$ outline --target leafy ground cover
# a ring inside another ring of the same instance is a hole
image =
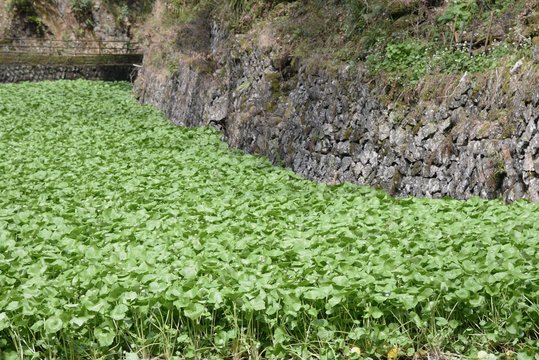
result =
[[[468,200],[394,199],[377,190],[349,185],[331,186],[306,181],[284,169],[272,167],[266,160],[229,150],[214,131],[207,129],[185,129],[172,126],[156,110],[135,103],[128,84],[75,81],[0,85],[0,358],[8,359],[163,358],[361,358],[422,358],[429,354],[440,359],[461,353],[472,358],[537,359],[539,324],[539,205],[520,201],[509,206],[497,201]]]

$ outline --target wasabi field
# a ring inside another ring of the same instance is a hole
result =
[[[215,130],[204,128],[191,129],[173,126],[156,109],[136,103],[130,84],[82,81],[0,84],[0,359],[407,359],[539,359],[539,204],[521,201],[506,206],[502,201],[394,198],[381,191],[350,184],[328,185],[308,181],[262,158],[229,149]]]

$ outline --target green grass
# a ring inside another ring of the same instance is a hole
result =
[[[539,335],[539,205],[520,201],[508,207],[499,201],[468,200],[394,199],[379,191],[350,185],[330,186],[307,181],[286,170],[270,166],[267,160],[229,150],[213,130],[172,127],[156,110],[135,103],[128,84],[78,81],[0,85],[0,359],[138,359],[161,355],[165,359],[202,358],[350,358],[362,356],[380,358],[398,346],[400,356],[422,351],[464,354],[476,359],[478,350],[493,354],[516,351],[519,359],[533,359]]]

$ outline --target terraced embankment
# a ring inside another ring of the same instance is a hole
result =
[[[37,53],[5,52],[0,52],[0,83],[10,83],[26,81],[37,81],[71,79],[81,79],[115,81],[131,81],[135,79],[137,74],[136,64],[142,64],[143,54],[104,54],[82,55],[57,55]]]

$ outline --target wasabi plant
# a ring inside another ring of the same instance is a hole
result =
[[[510,358],[532,359],[539,344],[539,239],[538,205],[521,201],[508,206],[499,201],[485,201],[475,198],[468,201],[392,198],[382,192],[348,184],[330,186],[307,181],[282,168],[273,167],[267,160],[230,150],[215,131],[206,128],[190,129],[172,126],[155,109],[135,103],[129,84],[80,81],[0,85],[0,359],[147,359],[159,356],[166,359],[205,358],[393,358],[455,353],[476,357],[506,352]]]

